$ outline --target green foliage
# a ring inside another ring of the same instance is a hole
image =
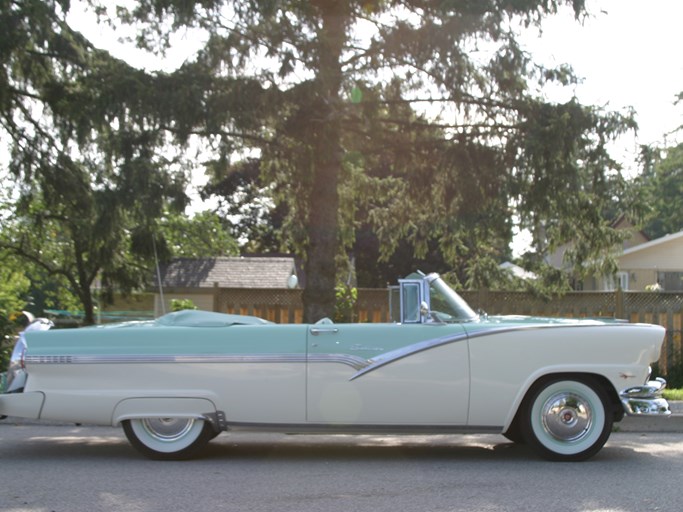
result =
[[[333,320],[338,323],[350,323],[354,321],[354,309],[358,296],[356,288],[340,282],[335,288],[335,295],[336,299]]]
[[[0,236],[0,247],[46,275],[49,281],[64,283],[81,304],[87,323],[94,323],[93,287],[99,282],[104,300],[111,298],[114,289],[127,291],[141,284],[149,271],[145,265],[152,253],[151,239],[156,227],[156,220],[168,209],[181,210],[185,204],[185,176],[182,159],[164,145],[170,140],[154,107],[155,83],[152,77],[95,48],[62,20],[70,2],[45,2],[34,0],[11,1],[0,9],[0,26],[11,26],[11,30],[0,35],[2,74],[0,78],[0,129],[10,148],[9,175],[16,184],[8,195],[11,199]]]
[[[239,241],[243,252],[248,253],[288,252],[293,248],[284,235],[283,224],[288,211],[286,204],[282,202],[275,204],[272,189],[262,171],[260,159],[248,158],[230,165],[214,161],[209,168],[211,180],[201,193],[205,197],[213,197],[218,199],[218,211],[222,215],[222,223],[228,223],[230,232],[235,239]]]
[[[30,283],[16,263],[6,254],[0,252],[0,259],[3,263],[0,267],[0,372],[6,371],[15,335],[19,326],[17,321],[26,305],[26,298]]]
[[[222,218],[214,212],[206,211],[195,214],[192,218],[182,214],[168,214],[161,219],[159,231],[163,238],[167,250],[172,257],[200,258],[205,257],[233,256],[239,254],[239,249],[236,242],[230,233]]]
[[[683,144],[669,148],[645,148],[643,152],[643,171],[635,183],[635,193],[641,196],[648,205],[650,209],[646,218],[643,229],[652,238],[657,238],[683,230]]]
[[[175,312],[185,310],[197,310],[198,308],[191,299],[171,299],[171,311]]]
[[[661,376],[666,379],[668,388],[677,389],[683,389],[683,363],[678,363],[668,368],[665,373],[657,364],[652,364],[653,373],[653,377]]]
[[[14,327],[9,317],[4,310],[0,310],[0,374],[7,370],[12,350]]]
[[[677,401],[683,401],[683,389],[679,388],[674,389],[665,389],[663,393],[663,397],[668,400]]]

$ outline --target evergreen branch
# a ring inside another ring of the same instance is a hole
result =
[[[204,137],[213,136],[217,136],[232,137],[256,142],[264,145],[277,146],[278,143],[260,136],[238,132],[223,130],[197,130],[199,129],[185,131],[166,125],[160,125],[159,129],[167,131],[176,134],[180,133],[200,136]]]

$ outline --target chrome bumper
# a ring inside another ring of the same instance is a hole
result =
[[[666,386],[666,381],[661,378],[657,378],[641,386],[637,386],[625,389],[620,394],[620,398],[626,414],[629,416],[669,416],[671,413],[668,402],[661,397],[661,393]]]

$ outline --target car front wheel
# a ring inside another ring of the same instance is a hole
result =
[[[216,434],[210,423],[202,419],[188,418],[147,418],[126,420],[122,422],[124,432],[130,443],[139,451],[149,458],[159,460],[180,460],[187,459],[193,456],[207,444]]]
[[[546,381],[535,387],[525,404],[525,409],[522,418],[522,430],[525,440],[545,459],[558,461],[576,461],[588,459],[597,453],[603,446],[611,433],[612,423],[612,416],[609,411],[609,400],[605,392],[592,378],[558,378]]]

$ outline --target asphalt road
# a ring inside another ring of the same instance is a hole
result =
[[[210,443],[210,449],[199,459],[183,462],[155,462],[143,458],[129,446],[120,429],[100,427],[17,425],[0,422],[0,510],[13,512],[190,511],[371,512],[430,511],[616,511],[680,511],[683,507],[679,492],[683,476],[683,435],[678,433],[614,433],[605,448],[594,458],[584,463],[553,463],[542,461],[524,447],[517,446],[496,435],[438,436],[291,436],[275,434],[223,434]]]

